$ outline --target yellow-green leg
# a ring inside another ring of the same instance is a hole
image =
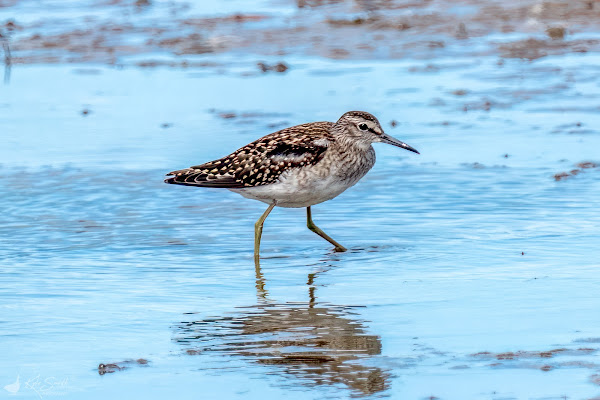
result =
[[[260,245],[263,226],[265,220],[275,206],[275,201],[267,209],[263,214],[257,221],[255,224],[255,236],[254,253],[254,257],[255,265],[258,269],[260,265],[259,257]]]
[[[307,209],[307,226],[310,230],[314,232],[335,246],[335,252],[345,252],[347,249],[329,236],[313,223],[311,213],[311,209],[310,205]]]

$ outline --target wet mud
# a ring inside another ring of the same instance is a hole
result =
[[[105,2],[83,1],[76,7],[55,5],[49,13],[38,18],[19,18],[21,2],[3,2],[0,9],[5,15],[13,11],[14,17],[0,21],[1,34],[11,43],[13,64],[50,63],[86,63],[131,64],[148,67],[164,65],[174,67],[195,67],[211,65],[192,60],[198,55],[234,52],[274,56],[297,54],[338,59],[431,59],[443,56],[473,57],[494,55],[499,57],[533,60],[553,55],[599,51],[600,40],[594,33],[600,22],[600,4],[589,0],[563,1],[533,1],[508,2],[472,0],[458,4],[452,1],[359,1],[355,2],[333,1],[275,1],[276,6],[286,11],[286,18],[276,18],[270,13],[238,13],[208,16],[192,3],[114,0]],[[261,62],[260,70],[283,72],[289,67],[284,63],[271,65]],[[154,59],[154,54],[170,54],[170,59]],[[128,56],[138,56],[134,62]]]

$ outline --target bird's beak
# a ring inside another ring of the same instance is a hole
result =
[[[395,138],[384,133],[380,136],[381,142],[393,145],[414,152],[418,154],[420,154],[418,151],[409,145]]]

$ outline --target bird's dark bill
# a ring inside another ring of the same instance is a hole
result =
[[[418,151],[409,145],[397,139],[386,134],[385,134],[381,136],[381,139],[384,144],[385,143],[389,144],[414,152],[418,154],[420,154]]]

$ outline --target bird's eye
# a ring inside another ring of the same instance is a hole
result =
[[[362,123],[358,125],[359,129],[363,131],[367,131],[368,129],[368,128],[367,124],[363,123]]]

